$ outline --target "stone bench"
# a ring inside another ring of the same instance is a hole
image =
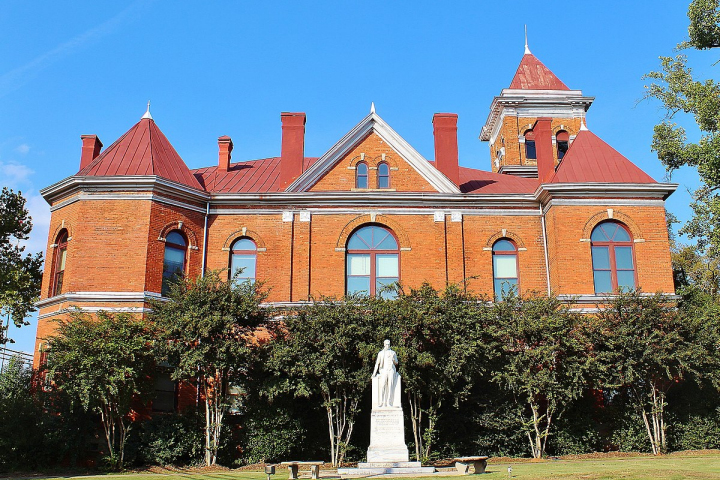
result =
[[[319,467],[325,463],[322,461],[288,461],[286,462],[281,462],[280,465],[283,466],[287,466],[289,471],[289,480],[298,480],[298,471],[300,466],[310,466],[311,476],[312,479],[319,479]]]
[[[456,468],[459,473],[465,475],[469,474],[469,469],[471,465],[474,467],[474,474],[480,474],[485,473],[488,457],[486,456],[474,456],[472,457],[459,457],[454,459]]]

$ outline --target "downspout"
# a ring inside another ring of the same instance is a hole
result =
[[[202,265],[201,276],[203,279],[205,274],[206,268],[206,258],[208,234],[208,226],[209,208],[210,204],[209,200],[206,204],[206,211],[204,221],[203,247],[202,258]]]
[[[540,204],[539,209],[540,209],[542,226],[543,240],[544,254],[545,260],[546,274],[547,292],[548,296],[551,295],[551,288],[549,266],[549,260],[547,238],[546,228],[545,213],[542,204]]]

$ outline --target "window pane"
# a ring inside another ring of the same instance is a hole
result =
[[[632,247],[626,246],[615,246],[615,251],[616,269],[623,269],[632,270],[633,268]]]
[[[398,258],[397,254],[376,254],[376,277],[398,277]]]
[[[384,231],[384,238],[380,237],[379,239],[377,234],[375,239],[378,240],[381,238],[380,242],[375,247],[376,249],[383,250],[397,250],[398,246],[396,241],[392,234],[388,232]]]
[[[617,271],[618,287],[621,289],[630,290],[635,288],[634,271],[631,270],[627,271]]]
[[[558,159],[563,159],[566,152],[567,152],[568,148],[568,142],[566,141],[557,141],[557,151]]]
[[[526,154],[526,158],[529,159],[536,159],[536,152],[535,141],[526,140],[525,144]]]
[[[378,188],[389,188],[389,177],[385,176],[379,176],[378,179]]]
[[[58,270],[63,271],[65,270],[65,265],[66,261],[67,249],[63,248],[60,253],[59,263]]]
[[[493,251],[515,251],[515,247],[513,243],[507,240],[499,240],[492,247]]]
[[[357,164],[356,175],[356,188],[368,188],[368,179],[367,175],[368,171],[367,165],[363,163]]]
[[[622,226],[618,225],[617,224],[617,229],[615,233],[614,241],[630,241],[630,237],[628,233]]]
[[[370,276],[358,276],[354,277],[348,276],[347,279],[347,294],[359,293],[370,294]]]
[[[378,174],[381,176],[388,176],[389,174],[389,168],[387,164],[383,163],[381,163],[378,167]]]
[[[610,240],[605,233],[602,228],[602,225],[597,225],[593,230],[591,235],[591,239],[592,241],[596,241],[605,242]]]
[[[357,176],[356,188],[364,189],[368,188],[368,180],[367,176]]]
[[[169,271],[173,271],[178,270],[182,271],[185,257],[185,251],[183,250],[171,247],[166,247],[165,250],[164,262],[165,266],[164,270]]]
[[[592,247],[592,257],[593,269],[610,270],[609,247],[603,247]]]
[[[232,250],[256,250],[256,245],[252,240],[245,238],[238,240],[234,242],[232,246]]]
[[[370,254],[347,254],[347,275],[370,275]]]
[[[59,272],[56,276],[55,295],[60,295],[62,292],[63,280],[64,276],[64,272]]]
[[[166,237],[166,242],[169,243],[185,246],[186,244],[184,237],[179,233],[175,231],[169,233]]]
[[[517,281],[514,279],[494,279],[494,288],[495,294],[498,299],[501,299],[509,295],[512,291],[516,291]]]
[[[232,259],[231,272],[234,277],[238,269],[243,269],[237,278],[242,279],[255,279],[256,261],[256,255],[233,254]]]
[[[517,264],[516,255],[495,255],[493,258],[494,278],[517,278]]]
[[[595,294],[605,293],[612,293],[613,289],[612,288],[611,275],[611,271],[593,271],[594,278]]]
[[[376,281],[376,294],[383,298],[390,299],[394,298],[398,295],[394,290],[390,289],[385,290],[387,286],[392,284],[398,281],[398,277],[394,278],[378,278]]]

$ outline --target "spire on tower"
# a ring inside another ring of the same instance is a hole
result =
[[[525,46],[524,53],[527,54],[531,54],[531,52],[528,45],[527,26],[526,24],[525,27]]]
[[[371,102],[371,104],[370,113],[373,114],[375,113],[375,107],[374,102]]]
[[[148,119],[152,120],[153,118],[150,113],[150,101],[148,101],[147,106],[147,110],[145,114],[140,118],[142,119]]]

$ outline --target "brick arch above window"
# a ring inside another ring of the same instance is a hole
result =
[[[497,232],[488,238],[484,250],[492,250],[492,246],[499,240],[504,238],[512,240],[515,244],[519,252],[527,250],[523,241],[521,237],[517,234],[513,232],[504,229]]]
[[[225,251],[229,251],[231,246],[237,239],[244,238],[248,238],[252,240],[256,245],[258,252],[264,252],[267,250],[266,245],[264,241],[258,233],[245,227],[243,227],[235,231],[230,234],[226,239],[221,250]]]
[[[70,242],[74,235],[74,229],[71,223],[67,222],[66,220],[62,220],[53,231],[52,240],[52,245],[50,245],[54,247],[56,246],[55,242],[57,241],[59,235],[62,230],[66,230],[68,233],[68,242]]]
[[[570,130],[574,130],[572,128],[567,125],[565,125],[561,124],[552,128],[552,132],[553,136],[556,136],[558,132],[565,131],[569,134]]]
[[[398,170],[399,168],[397,160],[393,156],[385,154],[384,156],[380,155],[370,160],[369,165],[374,168],[377,168],[380,163],[385,163],[389,166],[390,170]]]
[[[591,216],[584,226],[581,241],[589,241],[593,229],[601,222],[607,220],[614,220],[624,225],[630,232],[635,242],[644,242],[644,237],[639,227],[631,217],[620,211],[612,209],[606,209]]]
[[[167,235],[172,231],[176,230],[181,232],[187,237],[189,244],[188,249],[197,251],[199,249],[198,244],[197,237],[193,231],[187,227],[183,221],[175,221],[167,224],[163,226],[158,237],[158,241],[165,241]]]
[[[355,229],[365,224],[378,224],[392,230],[396,237],[401,251],[407,251],[411,250],[411,245],[408,236],[400,224],[391,218],[381,214],[365,214],[357,217],[346,224],[341,233],[336,244],[335,251],[345,251],[348,239]]]

